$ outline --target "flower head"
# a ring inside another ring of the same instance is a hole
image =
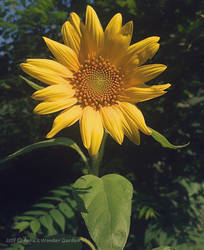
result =
[[[70,126],[79,121],[82,140],[84,145],[88,150],[90,155],[95,155],[99,150],[105,129],[119,144],[122,144],[125,135],[136,144],[140,144],[140,139],[139,130],[147,135],[151,135],[151,130],[147,127],[142,113],[135,105],[135,103],[145,101],[163,95],[170,84],[147,86],[146,82],[156,77],[166,69],[166,66],[161,64],[151,64],[142,66],[147,60],[152,58],[159,48],[159,37],[153,36],[131,45],[130,44],[132,36],[133,26],[131,21],[122,26],[122,17],[120,13],[117,14],[110,20],[104,32],[96,13],[91,6],[87,6],[85,24],[80,19],[76,13],[71,13],[69,21],[65,22],[62,29],[63,44],[44,37],[45,42],[56,60],[42,59],[27,59],[26,63],[20,64],[23,71],[35,78],[49,85],[49,86],[41,90],[35,91],[32,97],[43,102],[37,105],[34,111],[38,114],[47,114],[62,111],[55,119],[51,131],[47,134],[47,138],[51,138],[63,129]]]

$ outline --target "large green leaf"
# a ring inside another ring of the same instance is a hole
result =
[[[59,138],[54,138],[52,139],[39,142],[29,145],[9,155],[5,158],[1,160],[0,159],[0,164],[12,159],[16,157],[29,152],[35,149],[44,148],[42,147],[58,146],[58,145],[70,147],[77,151],[86,165],[87,166],[88,166],[88,162],[86,157],[81,150],[77,144],[72,140],[68,138],[62,137],[57,137]]]
[[[44,88],[44,87],[39,85],[35,83],[20,75],[20,79],[21,78],[26,81],[27,84],[36,90],[39,90]]]
[[[99,250],[122,250],[124,247],[129,233],[131,209],[131,202],[133,191],[132,184],[128,180],[121,176],[116,174],[110,174],[104,176],[101,178],[91,175],[83,176],[76,181],[73,186],[74,194],[76,200],[78,204],[78,207],[80,210],[89,232],[93,240],[96,244]]]
[[[160,143],[162,147],[174,149],[177,149],[185,147],[189,145],[189,143],[187,143],[183,145],[177,145],[177,146],[172,144],[162,135],[160,133],[149,127],[149,128],[152,132],[152,135],[151,135],[156,141]]]

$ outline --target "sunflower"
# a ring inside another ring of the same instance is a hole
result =
[[[85,24],[81,21],[79,16],[75,13],[71,13],[69,20],[64,23],[62,27],[62,36],[65,44],[60,43],[45,37],[43,37],[46,44],[56,60],[44,59],[27,59],[26,63],[20,65],[23,71],[35,78],[49,85],[49,86],[35,92],[32,97],[37,100],[43,101],[35,107],[34,112],[41,115],[48,114],[61,111],[54,120],[52,128],[46,137],[50,139],[63,129],[70,126],[79,121],[81,137],[84,145],[91,156],[97,154],[101,144],[104,134],[104,129],[110,134],[117,143],[122,144],[125,135],[134,143],[140,145],[140,131],[147,135],[151,135],[151,130],[147,127],[142,113],[135,105],[135,103],[142,102],[163,95],[170,84],[147,86],[146,82],[156,77],[166,69],[166,66],[161,64],[151,64],[142,66],[147,60],[152,58],[159,48],[159,37],[155,36],[149,37],[139,42],[130,45],[133,29],[133,22],[131,21],[122,26],[122,17],[120,13],[113,16],[104,31],[95,11],[91,6],[87,6],[85,20]]]

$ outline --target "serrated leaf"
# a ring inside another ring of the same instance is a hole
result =
[[[63,233],[65,230],[65,218],[59,210],[55,209],[54,209],[50,211],[50,213],[52,217],[59,226],[61,229]]]
[[[39,203],[32,206],[34,207],[38,207],[52,209],[56,207],[52,204],[48,203]]]
[[[160,143],[162,147],[168,148],[175,149],[183,148],[189,145],[191,143],[187,143],[183,145],[177,145],[177,146],[172,144],[162,135],[160,133],[149,127],[149,128],[152,132],[151,136],[158,142]]]
[[[30,224],[30,222],[24,221],[22,222],[16,223],[14,227],[12,228],[19,230],[19,232],[21,232],[25,230]]]
[[[23,213],[26,215],[45,215],[46,213],[46,212],[39,210],[32,210],[34,211],[29,211]]]
[[[47,200],[60,201],[60,202],[64,200],[59,197],[51,197],[45,196],[47,197],[42,197],[41,200]]]
[[[57,231],[54,229],[53,224],[53,220],[52,218],[49,214],[45,216],[41,216],[39,219],[40,223],[48,230],[48,234],[49,236],[57,234]]]
[[[55,138],[39,142],[29,145],[9,155],[5,158],[1,160],[0,159],[0,164],[1,164],[18,156],[22,155],[31,151],[35,149],[44,148],[42,147],[59,146],[65,146],[73,148],[76,152],[77,151],[88,168],[88,162],[86,157],[81,150],[77,144],[72,140],[68,138],[62,137],[57,137],[59,138]]]
[[[74,214],[73,208],[72,208],[69,206],[64,202],[63,202],[59,204],[59,208],[62,213],[69,219],[72,219],[70,218],[74,217],[75,213]]]
[[[125,178],[119,175],[115,174],[104,175],[101,179],[92,175],[83,176],[76,181],[73,186],[74,190],[75,199],[78,203],[78,206],[81,212],[83,218],[90,234],[93,240],[96,244],[99,249],[118,250],[122,250],[124,247],[129,233],[131,209],[131,201],[133,192],[133,188],[131,183]]]
[[[40,224],[38,220],[36,219],[32,221],[31,220],[30,227],[31,229],[34,234],[36,234],[40,229]]]
[[[66,196],[70,195],[66,192],[62,190],[57,190],[59,189],[50,191],[52,193],[62,196]]]
[[[40,90],[44,88],[44,87],[39,85],[35,83],[20,75],[20,78],[26,81],[26,83],[34,89],[36,90]]]

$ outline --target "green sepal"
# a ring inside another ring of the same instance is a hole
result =
[[[39,85],[35,83],[20,75],[20,78],[26,81],[26,83],[34,89],[36,90],[40,90],[44,88],[44,87]]]
[[[70,147],[76,151],[81,157],[87,167],[89,167],[88,165],[88,161],[86,157],[81,150],[77,144],[72,140],[68,138],[62,137],[59,137],[47,140],[46,140],[29,145],[9,155],[5,158],[1,160],[0,159],[0,164],[1,164],[18,156],[22,155],[31,151],[35,149],[44,148],[42,147],[59,146],[65,146]]]
[[[183,145],[174,145],[168,141],[165,137],[158,132],[153,129],[149,127],[148,127],[152,132],[151,136],[158,142],[160,143],[162,147],[173,149],[176,149],[183,148],[189,145],[191,143],[189,142]]]
[[[100,178],[93,175],[87,175],[83,176],[76,181],[73,186],[73,191],[76,202],[84,220],[89,232],[91,237],[99,249],[118,250],[122,250],[126,243],[129,232],[131,211],[131,204],[133,192],[133,188],[131,183],[125,178],[119,175],[115,174],[110,174],[104,176]]]

